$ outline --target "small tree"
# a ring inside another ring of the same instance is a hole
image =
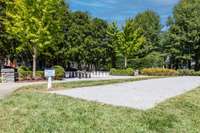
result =
[[[32,1],[28,0],[8,0],[6,3],[7,7],[6,10],[6,14],[7,18],[4,22],[5,27],[7,32],[20,40],[21,44],[17,49],[19,51],[23,51],[28,48],[30,51],[32,55],[33,65],[33,78],[35,78],[36,66],[36,61],[38,53],[38,51],[47,45],[52,44],[53,44],[58,40],[62,40],[63,35],[62,28],[62,22],[65,11],[65,4],[63,0],[36,0]]]
[[[142,32],[140,28],[139,28],[134,31],[131,30],[132,21],[128,20],[126,23],[126,25],[123,32],[120,32],[118,35],[119,47],[119,51],[124,57],[124,67],[127,68],[127,64],[128,58],[136,53],[145,42],[146,40],[144,36],[143,37]]]

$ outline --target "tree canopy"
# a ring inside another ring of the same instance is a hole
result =
[[[147,10],[136,15],[127,20],[123,27],[121,29],[115,22],[110,23],[100,18],[95,18],[86,12],[78,11],[73,12],[69,9],[68,4],[63,1],[65,0],[0,0],[0,59],[3,63],[6,58],[10,60],[17,60],[19,65],[26,65],[33,68],[33,75],[35,77],[36,65],[38,69],[43,69],[46,67],[51,67],[54,65],[60,65],[67,69],[76,68],[82,70],[108,70],[117,67],[123,68],[130,67],[138,68],[143,67],[161,67],[162,64],[166,67],[178,69],[183,68],[194,68],[199,71],[200,67],[200,16],[200,0],[181,0],[174,9],[173,14],[169,19],[167,25],[168,26],[165,31],[161,31],[162,27],[159,16],[155,11]],[[149,58],[151,58],[156,59],[154,61]]]
[[[24,49],[28,49],[31,53],[33,58],[33,77],[35,77],[36,65],[36,60],[38,51],[51,44],[51,45],[56,43],[64,39],[62,39],[64,35],[63,32],[63,18],[65,11],[65,5],[63,1],[61,0],[51,0],[45,1],[37,0],[33,1],[27,0],[18,0],[14,1],[10,0],[6,2],[6,9],[5,13],[6,15],[6,19],[4,22],[5,28],[7,33],[15,37],[19,40],[22,45],[20,45],[17,48],[18,51],[24,51]]]
[[[132,30],[132,26],[135,24],[134,21],[128,20],[126,23],[125,27],[124,28],[123,32],[122,32],[118,35],[119,45],[119,52],[123,55],[124,59],[124,66],[126,69],[127,65],[127,59],[134,55],[141,47],[146,42],[146,38],[144,37],[142,33],[142,29],[140,28],[135,29],[137,30]]]
[[[155,12],[151,10],[147,10],[147,11],[142,12],[138,14],[132,19],[133,23],[134,24],[130,25],[131,30],[134,31],[138,29],[139,28],[141,30],[142,34],[146,39],[145,45],[141,46],[143,47],[139,49],[138,52],[140,55],[141,56],[145,56],[155,50],[156,50],[159,42],[159,35],[161,31],[162,25],[160,23],[160,19],[159,15]]]
[[[182,68],[186,67],[191,68],[191,63],[195,61],[195,69],[198,70],[200,69],[200,30],[199,32],[200,26],[200,3],[199,5],[200,0],[181,0],[179,4],[175,7],[173,14],[173,16],[168,20],[169,30],[165,36],[166,40],[165,46],[166,52],[169,56],[171,60],[171,67],[178,69],[178,68]]]

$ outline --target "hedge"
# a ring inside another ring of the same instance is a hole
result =
[[[157,68],[146,68],[142,70],[141,73],[141,74],[151,76],[174,76],[178,75],[178,72],[176,70],[172,69]]]
[[[110,71],[111,76],[112,75],[119,76],[133,76],[134,74],[134,70],[132,68],[122,69],[118,69],[112,68]]]
[[[178,75],[181,76],[200,76],[200,71],[196,71],[187,69],[179,69],[178,71]]]

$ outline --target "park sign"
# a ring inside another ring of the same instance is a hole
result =
[[[56,76],[55,75],[55,70],[53,69],[45,69],[45,73],[44,71],[45,75],[45,77],[49,78],[48,79],[48,90],[51,90],[52,88],[52,77]]]
[[[45,77],[55,77],[55,70],[53,69],[45,69]]]

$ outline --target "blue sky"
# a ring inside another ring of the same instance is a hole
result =
[[[160,15],[161,19],[161,23],[164,25],[167,19],[172,13],[173,7],[177,4],[179,0],[66,0],[69,5],[70,5],[70,9],[73,11],[79,10],[89,12],[90,15],[101,18],[110,22],[115,21],[120,25],[123,25],[126,19],[133,17],[139,12],[146,11],[144,10],[151,9],[155,11]]]

